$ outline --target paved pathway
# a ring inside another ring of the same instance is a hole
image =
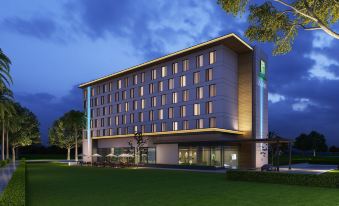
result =
[[[16,169],[19,163],[18,162],[14,163],[10,162],[12,163],[10,163],[4,167],[0,168],[0,193],[4,192],[3,191],[6,187],[11,178],[13,173]]]
[[[293,164],[291,165],[292,169],[290,170],[289,171],[288,166],[281,166],[280,169],[281,172],[293,173],[310,174],[321,174],[337,168],[337,166],[335,165],[326,165],[314,164],[303,163],[299,164]]]

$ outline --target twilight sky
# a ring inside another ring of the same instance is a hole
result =
[[[76,87],[79,84],[161,56],[213,38],[233,32],[246,39],[243,34],[247,26],[246,16],[236,17],[228,15],[216,4],[216,0],[207,1],[195,0],[140,0],[136,1],[128,0],[121,1],[103,0],[98,1],[88,0],[48,0],[32,0],[28,1],[13,0],[2,2],[0,9],[0,47],[12,60],[13,89],[16,100],[33,111],[38,117],[41,123],[42,139],[46,144],[48,128],[54,120],[70,109],[82,109],[82,101],[81,90]],[[316,130],[327,136],[328,145],[339,144],[339,41],[331,38],[321,31],[301,31],[296,39],[292,52],[282,56],[271,56],[272,45],[252,43],[264,49],[269,56],[269,128],[284,137],[293,138],[301,133]]]

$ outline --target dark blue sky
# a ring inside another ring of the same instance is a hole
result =
[[[64,0],[40,0],[22,1],[12,0],[2,2],[0,9],[0,47],[13,60],[12,71],[14,82],[13,88],[16,100],[36,113],[41,122],[42,138],[47,143],[47,129],[55,119],[70,109],[81,109],[81,91],[76,87],[79,83],[88,81],[201,42],[232,32],[242,37],[247,25],[246,16],[236,17],[228,15],[219,8],[215,1],[187,0],[177,0],[165,1],[157,0],[119,1],[103,0],[99,1],[87,0],[70,1]],[[270,130],[286,137],[292,138],[303,132],[309,132],[313,129],[325,134],[330,145],[339,144],[339,41],[331,38],[321,31],[300,31],[297,37],[291,53],[281,56],[271,56],[272,44],[257,44],[269,54],[269,124]]]

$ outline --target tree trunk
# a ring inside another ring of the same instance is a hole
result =
[[[75,140],[75,161],[78,161],[78,141],[76,137]]]
[[[316,150],[314,148],[313,153],[313,157],[316,157]]]
[[[14,163],[16,158],[15,153],[15,147],[12,147],[12,160]]]
[[[4,120],[2,123],[2,160],[5,160],[5,133]]]
[[[70,148],[67,148],[67,160],[70,160]]]
[[[9,134],[8,136],[8,130],[6,133],[6,159],[9,159],[9,136],[8,138]]]

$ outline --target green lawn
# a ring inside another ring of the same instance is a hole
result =
[[[321,206],[339,205],[339,190],[335,189],[256,183],[225,181],[225,174],[203,173],[179,171],[175,171],[136,169],[122,169],[79,167],[70,167],[63,165],[54,163],[31,163],[27,165],[27,203],[34,206],[43,205],[53,206],[54,205],[113,205],[117,206],[124,205],[133,206],[144,205],[148,206],[169,205],[181,206],[185,205],[204,206],[213,205],[217,206],[222,205],[244,205],[248,206],[253,205],[305,205],[310,206],[314,205]]]

